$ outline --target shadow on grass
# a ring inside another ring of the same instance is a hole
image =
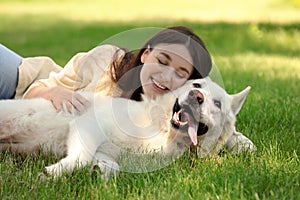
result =
[[[38,18],[31,16],[17,17],[5,15],[0,15],[1,20],[0,25],[1,26],[0,33],[1,42],[26,57],[40,55],[47,55],[55,59],[60,64],[64,64],[71,56],[80,51],[87,51],[113,35],[135,28],[148,27],[165,27],[177,25],[185,25],[191,27],[205,42],[208,48],[213,55],[232,55],[237,53],[252,52],[263,54],[279,54],[285,56],[298,56],[300,49],[300,43],[298,39],[300,36],[300,23],[289,24],[243,23],[239,24],[227,23],[201,23],[182,21],[150,22],[151,21],[141,22],[100,22],[102,21],[93,22],[69,21],[52,16],[42,16]]]

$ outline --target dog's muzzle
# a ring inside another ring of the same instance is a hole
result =
[[[175,103],[173,107],[173,116],[171,120],[171,123],[174,128],[179,129],[185,131],[187,131],[191,140],[193,145],[197,145],[197,136],[199,136],[205,134],[208,130],[208,126],[200,121],[200,119],[196,119],[195,114],[194,116],[193,111],[200,110],[199,108],[204,101],[204,97],[202,93],[197,90],[193,90],[189,92],[186,102],[182,105],[180,105],[177,98]],[[199,115],[200,117],[200,112]]]

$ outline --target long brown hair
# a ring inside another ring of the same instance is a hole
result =
[[[212,67],[212,61],[209,53],[200,37],[195,34],[192,30],[186,27],[182,26],[169,27],[171,28],[164,29],[156,34],[146,42],[142,48],[138,52],[134,52],[123,49],[119,49],[122,51],[126,51],[121,61],[116,59],[115,59],[110,68],[111,72],[111,78],[122,90],[127,91],[138,88],[138,91],[135,91],[135,93],[142,93],[141,85],[139,76],[140,70],[143,65],[140,59],[145,50],[149,47],[154,48],[158,44],[164,43],[175,44],[183,44],[189,51],[192,57],[194,69],[189,79],[194,79],[207,77]],[[118,52],[114,55],[119,55]],[[135,99],[133,96],[130,98]]]

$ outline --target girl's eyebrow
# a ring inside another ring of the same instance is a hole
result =
[[[172,59],[167,53],[161,52],[159,53],[163,55],[169,60],[172,61]]]

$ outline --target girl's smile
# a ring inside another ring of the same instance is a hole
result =
[[[159,91],[165,92],[163,91],[170,90],[168,88],[156,81],[152,78],[151,77],[152,84],[153,82],[153,87]]]

